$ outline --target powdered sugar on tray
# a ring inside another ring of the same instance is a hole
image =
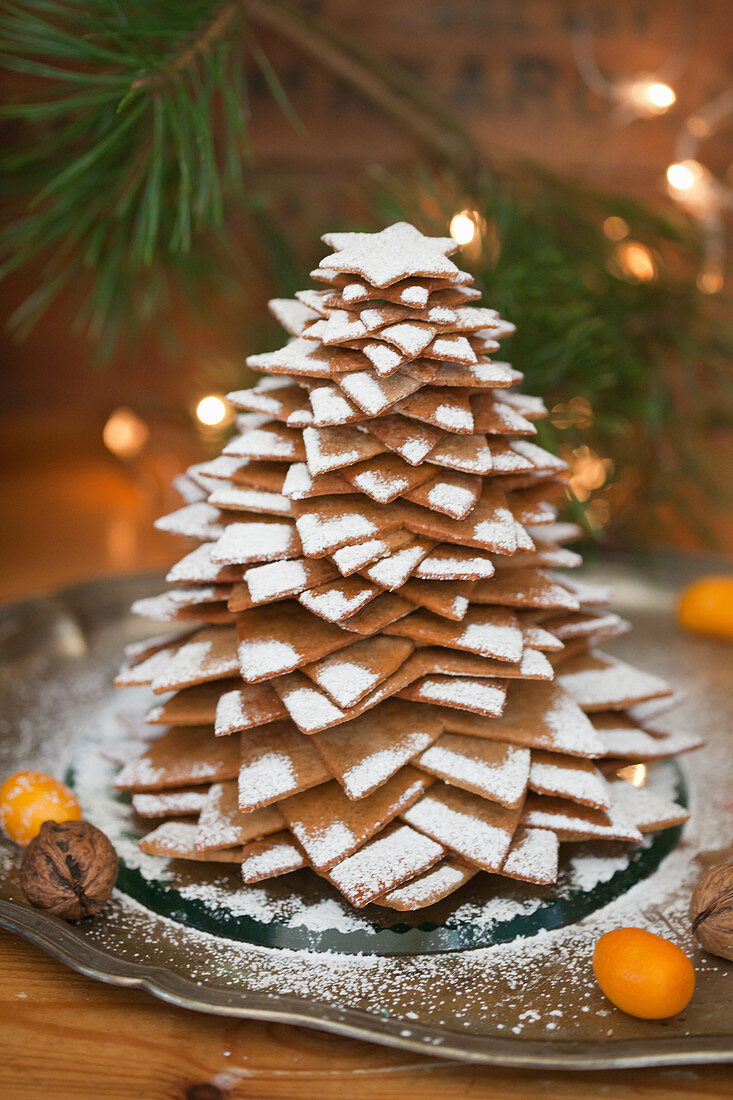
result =
[[[351,955],[267,948],[214,936],[155,914],[132,899],[115,891],[108,920],[90,924],[86,935],[96,946],[151,966],[176,964],[192,981],[238,989],[244,981],[248,990],[275,993],[284,992],[334,1006],[355,1007],[378,1014],[456,1028],[530,1036],[546,1031],[547,1023],[557,1023],[567,1038],[583,1026],[588,1014],[608,1013],[591,977],[590,957],[598,936],[610,928],[633,923],[674,938],[686,950],[693,949],[684,915],[691,873],[697,874],[688,850],[681,848],[668,857],[654,876],[578,924],[492,947],[437,955],[403,956]],[[183,897],[204,900],[210,909],[308,929],[317,934],[336,929],[343,933],[368,931],[371,922],[339,899],[275,899],[267,886],[233,887],[235,868],[214,871],[205,884],[193,883],[180,889]],[[107,787],[111,770],[97,755],[88,754],[78,763],[77,785],[87,816],[112,836],[123,859],[153,881],[164,882],[172,873],[166,860],[142,854],[130,834],[131,808],[109,796]],[[586,890],[624,868],[629,858],[621,849],[613,856],[598,857],[591,845],[583,845],[570,860],[572,887]],[[458,905],[452,921],[497,921],[531,913],[539,901],[529,891],[524,900],[502,897]],[[612,1009],[616,1037],[624,1035],[625,1020]],[[709,957],[695,960],[698,968],[716,969]],[[669,774],[660,785],[660,794],[675,778]],[[132,944],[144,945],[137,954]],[[528,1007],[528,980],[532,989]]]
[[[214,911],[223,910],[265,923],[279,923],[294,928],[334,929],[339,932],[368,931],[373,928],[371,921],[356,912],[342,899],[311,898],[294,891],[286,898],[276,898],[268,887],[240,886],[233,870],[217,871],[210,882],[185,885],[179,889],[183,897],[199,899]],[[171,879],[171,869],[164,859],[143,854],[137,846],[133,811],[129,804],[109,790],[115,768],[99,754],[99,745],[118,737],[115,702],[111,700],[106,711],[99,715],[94,747],[82,746],[74,756],[75,785],[87,817],[109,834],[125,864],[156,883]],[[577,851],[569,863],[568,882],[572,889],[590,890],[597,882],[604,882],[628,864],[629,854],[621,847],[611,855],[599,856],[592,845],[575,845]],[[471,901],[458,904],[448,921],[450,926],[468,921],[489,925],[535,910],[541,899],[531,894],[515,899],[497,894],[478,903]],[[666,796],[673,793],[674,771],[666,766],[655,768],[659,794]],[[324,850],[332,848],[329,840],[323,837]],[[324,922],[326,914],[331,922],[327,927]],[[336,848],[343,846],[340,838]]]
[[[392,957],[268,949],[221,939],[152,914],[133,900],[116,893],[113,902],[115,924],[135,930],[132,941],[146,944],[142,954],[131,958],[150,965],[164,965],[174,957],[194,982],[239,988],[246,973],[246,989],[274,993],[283,992],[333,1006],[357,1008],[385,1016],[488,1033],[505,1030],[529,1037],[547,1030],[548,1022],[560,1027],[567,1039],[587,1026],[587,1013],[612,1019],[617,1039],[631,1029],[628,1021],[604,1002],[592,978],[590,959],[594,945],[601,932],[623,924],[640,924],[657,933],[672,937],[688,951],[692,947],[676,911],[668,913],[649,907],[650,888],[665,890],[682,868],[685,859],[678,853],[670,857],[670,868],[641,884],[613,905],[577,925],[490,948],[448,954]],[[365,923],[356,915],[344,915],[338,901],[318,901],[303,917],[304,926],[318,933],[336,924],[344,930],[357,931]],[[92,926],[89,937],[100,946],[120,950],[103,924]],[[695,959],[698,972],[718,969],[715,961],[705,956]],[[257,896],[262,906],[268,905],[265,889],[250,887],[246,893]]]
[[[665,858],[657,871],[615,900],[575,924],[489,947],[429,955],[386,956],[269,948],[206,933],[156,914],[117,890],[105,915],[84,926],[85,940],[128,961],[170,969],[203,986],[297,996],[318,1004],[356,1009],[395,1019],[511,1038],[587,1038],[589,1020],[596,1031],[612,1029],[614,1041],[638,1035],[638,1025],[604,1003],[592,979],[591,956],[597,937],[612,928],[634,924],[671,938],[693,957],[699,978],[725,970],[726,965],[699,951],[690,935],[687,908],[691,889],[701,870],[695,854],[716,855],[729,832],[731,759],[722,738],[684,763],[692,796],[691,816],[681,845]],[[76,786],[86,816],[110,835],[125,863],[152,883],[164,884],[174,879],[174,864],[138,851],[132,808],[108,789],[114,771],[97,750],[120,736],[115,717],[120,703],[101,692],[99,671],[85,672],[86,640],[70,620],[58,628],[70,668],[65,678],[49,677],[39,664],[23,690],[34,704],[20,720],[0,715],[0,730],[13,735],[15,755],[29,764],[63,776],[70,729],[86,731],[75,752]],[[236,866],[217,868],[179,888],[183,897],[205,902],[207,908],[314,933],[372,933],[372,921],[337,898],[303,890],[281,899],[269,885],[242,887]],[[590,890],[626,868],[629,857],[622,844],[600,851],[590,843],[568,847],[564,882],[569,892]],[[531,915],[539,903],[537,889],[514,889],[510,897],[498,882],[495,894],[458,902],[445,924],[495,922]],[[726,696],[719,687],[699,689],[673,724],[703,733],[726,728]],[[655,671],[679,681],[679,654],[653,649],[651,631],[634,644],[656,654]],[[649,769],[652,790],[663,798],[674,796],[677,772],[663,764]],[[700,653],[686,664],[684,682],[704,684],[710,649],[698,642]],[[18,863],[18,852],[8,844],[0,844],[0,872]],[[667,1034],[683,1036],[691,1021],[671,1022]],[[149,691],[138,692],[139,711],[149,705]],[[426,1038],[425,1045],[443,1042],[440,1035]],[[704,791],[704,802],[697,806],[696,790]],[[624,655],[635,656],[624,643]]]

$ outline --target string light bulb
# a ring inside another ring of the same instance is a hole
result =
[[[625,220],[618,216],[612,215],[605,219],[602,226],[604,234],[609,240],[616,241],[622,240],[629,235],[629,227]]]
[[[689,158],[674,162],[668,166],[666,173],[667,189],[671,198],[685,207],[703,223],[704,230],[714,220],[719,219],[719,215],[722,195],[721,187],[708,170],[697,160]]]
[[[679,133],[675,151],[675,161],[668,166],[666,173],[667,190],[671,198],[684,207],[697,221],[703,240],[704,250],[702,263],[697,276],[697,286],[701,293],[718,294],[723,289],[726,251],[726,228],[724,214],[733,208],[733,188],[730,173],[727,179],[717,175],[702,163],[701,146],[725,125],[733,114],[733,90],[728,89],[689,116]]]
[[[459,245],[464,246],[472,243],[478,232],[477,217],[472,211],[464,210],[454,215],[451,219],[449,229],[450,235]]]
[[[227,420],[228,414],[228,407],[226,402],[223,397],[217,394],[209,394],[200,399],[196,406],[195,413],[196,417],[201,424],[210,427],[215,427],[221,425]]]
[[[619,85],[617,98],[631,106],[640,114],[659,115],[666,113],[676,102],[677,97],[673,88],[665,82],[651,78],[645,78]]]
[[[637,241],[623,241],[619,247],[617,254],[618,263],[624,278],[632,282],[652,282],[656,276],[656,266],[653,256],[647,247]]]
[[[149,437],[149,429],[145,421],[130,408],[123,406],[114,410],[106,421],[103,431],[103,441],[108,450],[119,458],[124,459],[131,459],[137,456],[143,449]]]
[[[684,161],[672,163],[667,167],[666,176],[669,185],[676,192],[690,192],[703,180],[704,170],[701,164],[694,160],[689,159]]]
[[[572,45],[576,63],[580,74],[589,88],[615,105],[615,121],[619,124],[626,124],[636,119],[648,118],[664,114],[672,108],[677,100],[676,92],[667,80],[673,75],[677,76],[682,70],[680,54],[670,56],[657,74],[641,74],[628,78],[608,78],[600,67],[595,55],[593,30],[590,25],[585,25],[581,22],[572,30]]]
[[[650,104],[659,112],[664,112],[672,107],[676,101],[677,97],[675,92],[670,85],[664,82],[657,81],[650,84],[647,89],[647,96]]]
[[[698,274],[696,284],[699,290],[704,294],[713,295],[718,293],[722,290],[724,283],[724,279],[722,271],[714,264],[710,264],[702,269]]]

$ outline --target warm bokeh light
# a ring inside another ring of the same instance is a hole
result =
[[[559,403],[552,407],[550,413],[552,425],[557,429],[564,430],[574,425],[574,418],[568,404],[564,403]]]
[[[721,270],[716,266],[703,269],[699,273],[696,281],[698,289],[703,293],[711,295],[719,293],[722,289],[724,284],[724,278]]]
[[[631,107],[640,115],[645,116],[665,114],[676,102],[677,97],[673,88],[666,82],[647,77],[616,86],[616,97],[618,101]]]
[[[656,265],[653,257],[648,248],[638,242],[628,241],[622,243],[619,247],[617,255],[619,266],[623,275],[627,280],[637,282],[648,282],[653,281],[656,275]]]
[[[689,192],[699,183],[703,175],[703,168],[696,160],[686,160],[681,162],[676,162],[669,165],[666,174],[668,183],[676,192]]]
[[[551,408],[551,422],[555,428],[564,429],[574,427],[580,430],[585,430],[591,426],[593,417],[592,410],[589,402],[586,398],[578,396],[573,398],[567,403],[559,403]]]
[[[207,426],[216,426],[222,424],[227,417],[228,409],[226,402],[221,396],[214,394],[210,394],[200,399],[197,403],[195,413],[199,422]]]
[[[603,458],[587,446],[583,445],[572,450],[569,455],[565,455],[569,465],[570,475],[568,485],[569,491],[576,500],[584,502],[590,498],[592,492],[601,488],[614,473],[614,465],[611,459]]]
[[[629,227],[625,220],[617,216],[608,216],[603,223],[603,231],[606,237],[611,240],[616,242],[624,239],[629,233]]]
[[[659,81],[650,83],[646,89],[646,96],[651,107],[658,112],[663,112],[669,109],[676,101],[676,94],[672,88],[664,82]]]
[[[711,127],[707,120],[698,115],[691,115],[686,121],[686,129],[695,137],[702,139],[709,137],[711,133]]]
[[[601,530],[609,523],[611,516],[611,508],[610,503],[606,500],[601,498],[597,498],[590,501],[587,506],[585,512],[586,519],[592,530],[597,531]]]
[[[617,776],[628,781],[637,788],[645,785],[647,776],[647,767],[643,764],[632,764],[622,768],[617,772]]]
[[[451,236],[459,245],[463,246],[471,243],[474,239],[478,231],[477,219],[477,215],[470,211],[463,211],[454,215],[451,220],[449,230]]]
[[[123,459],[130,459],[136,457],[143,449],[149,437],[149,429],[146,423],[132,409],[125,407],[119,407],[112,412],[103,428],[103,442],[110,452]]]
[[[569,403],[570,408],[574,417],[576,427],[581,430],[589,428],[592,423],[593,415],[591,405],[586,397],[578,396],[571,399]]]

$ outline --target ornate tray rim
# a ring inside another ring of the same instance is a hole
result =
[[[111,985],[143,989],[166,1003],[209,1014],[301,1026],[453,1061],[530,1069],[586,1070],[634,1068],[733,1062],[733,1035],[689,1036],[682,1047],[678,1036],[606,1041],[507,1039],[471,1035],[412,1021],[406,1037],[404,1020],[382,1017],[355,1008],[343,1008],[287,994],[229,990],[199,984],[171,969],[125,960],[88,942],[80,931],[56,918],[16,902],[0,899],[0,927],[15,933],[79,973]],[[81,597],[88,599],[94,589],[109,590],[151,577],[147,574],[95,580],[65,588],[54,594],[0,606],[1,616],[13,616],[25,611],[40,617],[46,604],[48,609],[64,604],[72,610]]]
[[[293,995],[231,992],[207,988],[167,969],[123,960],[84,941],[74,929],[52,917],[16,903],[0,900],[0,927],[20,935],[77,972],[110,985],[144,989],[163,1001],[183,1008],[218,1015],[301,1026],[449,1060],[521,1068],[569,1070],[607,1069],[733,1062],[733,1045],[721,1049],[719,1037],[697,1037],[688,1041],[681,1053],[677,1037],[622,1041],[615,1044],[556,1040],[505,1040],[454,1033],[446,1029],[411,1022],[410,1030],[414,1038],[403,1037],[404,1021],[383,1018],[355,1009],[340,1008],[320,1003],[316,1005]]]

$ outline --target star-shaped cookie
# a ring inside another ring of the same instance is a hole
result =
[[[452,237],[424,237],[414,226],[404,222],[399,222],[378,233],[339,233],[327,234],[321,239],[337,251],[324,259],[323,264],[333,271],[354,273],[364,276],[373,286],[384,287],[411,276],[441,278],[458,273],[458,267],[446,257],[460,247]]]

